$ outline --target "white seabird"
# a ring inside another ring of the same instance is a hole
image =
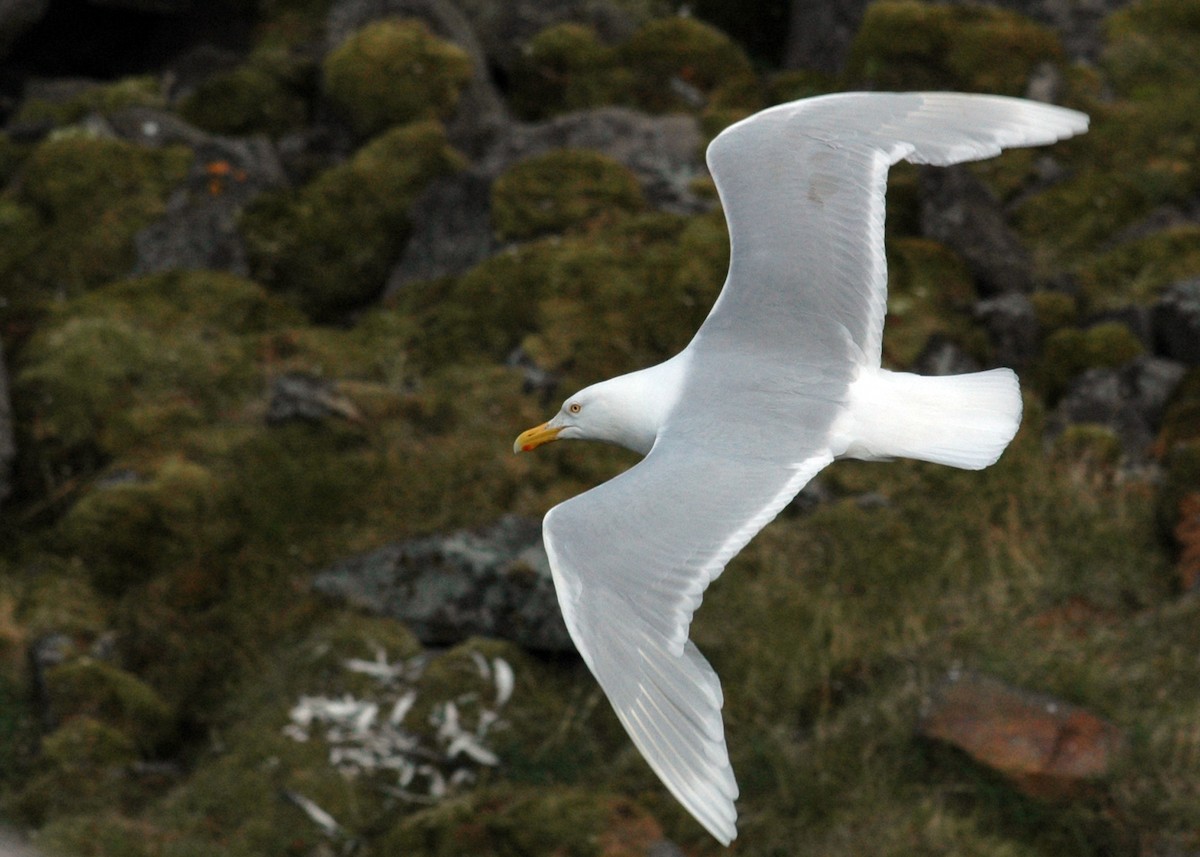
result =
[[[995,462],[1018,429],[1022,406],[1016,375],[1006,368],[950,377],[925,377],[881,369],[881,343],[886,305],[884,206],[887,171],[898,160],[942,166],[994,156],[1006,147],[1044,145],[1086,131],[1089,117],[1073,110],[1007,97],[945,93],[845,93],[802,100],[767,109],[726,129],[709,146],[706,157],[728,220],[732,258],[723,291],[689,346],[664,363],[590,386],[568,398],[553,419],[518,436],[514,449],[522,452],[556,439],[593,439],[619,444],[646,456],[627,472],[550,510],[542,528],[559,600],[571,637],[637,747],[670,791],[715,838],[727,845],[735,836],[737,788],[725,744],[719,677],[687,636],[703,592],[729,561],[818,471],[839,457],[875,460],[906,457],[977,470]]]

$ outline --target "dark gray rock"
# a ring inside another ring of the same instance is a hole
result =
[[[0,58],[5,57],[13,43],[44,16],[49,6],[49,0],[0,0]]]
[[[10,478],[12,464],[16,456],[16,448],[8,378],[2,346],[0,348],[0,502],[7,498],[12,489]]]
[[[135,236],[136,259],[132,274],[143,274],[176,269],[214,269],[248,277],[249,270],[236,221],[247,203],[264,190],[287,183],[276,151],[267,137],[233,138],[210,135],[166,111],[138,107],[118,112],[108,120],[118,136],[149,147],[183,143],[196,153],[187,182],[168,199],[164,215]]]
[[[339,393],[334,382],[305,373],[291,372],[277,377],[272,382],[266,420],[269,425],[277,425],[293,421],[322,422],[330,418],[337,418],[360,423],[362,417],[351,401]]]
[[[51,669],[80,655],[79,647],[76,640],[66,633],[52,632],[40,636],[32,641],[27,650],[31,696],[41,726],[44,731],[49,732],[57,725],[51,708],[48,689],[47,676]]]
[[[385,294],[395,294],[407,283],[455,275],[464,272],[492,254],[496,249],[490,218],[490,192],[492,179],[472,168],[455,175],[433,180],[410,207],[409,216],[411,226],[410,237],[400,260],[391,272]]]
[[[1144,458],[1155,437],[1170,396],[1187,370],[1180,363],[1155,357],[1141,356],[1120,367],[1090,369],[1074,380],[1047,422],[1047,437],[1054,439],[1070,425],[1084,423],[1101,425],[1110,429],[1119,439],[1125,456],[1135,460]]]
[[[1156,350],[1167,357],[1193,366],[1200,365],[1200,278],[1193,278],[1173,285],[1165,290],[1153,308],[1153,325]]]
[[[996,363],[1006,366],[1025,366],[1038,352],[1040,333],[1035,310],[1029,298],[1024,294],[1014,292],[980,301],[974,309],[975,317],[983,322],[994,348]]]
[[[938,334],[933,334],[914,362],[913,371],[922,375],[943,376],[969,373],[978,371],[982,368],[978,362],[952,341]],[[1005,360],[997,359],[1001,365],[1013,365]]]
[[[507,639],[534,651],[573,651],[558,605],[538,521],[507,515],[490,527],[392,544],[372,552],[338,562],[314,577],[313,590],[372,613],[389,616],[407,625],[425,645],[449,646],[476,634]]]
[[[784,60],[786,67],[811,69],[831,75],[838,75],[843,69],[855,36],[861,24],[868,0],[791,0],[789,27]]]
[[[663,210],[690,215],[708,209],[712,203],[696,196],[689,185],[696,177],[707,175],[702,159],[702,139],[696,118],[683,115],[653,116],[628,108],[605,107],[557,116],[542,123],[514,124],[481,159],[481,169],[493,177],[515,162],[561,147],[583,148],[598,151],[625,165],[636,174],[651,205]]]
[[[538,366],[522,348],[518,347],[507,356],[505,363],[508,366],[521,369],[523,374],[522,392],[527,395],[536,393],[543,404],[548,405],[556,395],[559,383],[559,378],[557,374],[546,370]]]
[[[963,257],[983,296],[1032,291],[1033,286],[1032,261],[1027,250],[1009,226],[999,203],[984,184],[963,167],[923,168],[918,175],[921,200],[921,231],[927,237],[944,244]]]

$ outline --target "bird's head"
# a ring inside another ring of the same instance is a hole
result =
[[[597,433],[598,425],[606,420],[596,418],[605,409],[603,396],[596,396],[590,387],[568,398],[557,413],[549,421],[521,433],[514,442],[514,452],[528,452],[544,444],[561,439],[602,439]]]
[[[514,452],[527,452],[549,442],[561,439],[581,439],[602,441],[619,445],[645,454],[653,443],[657,425],[648,421],[640,401],[641,385],[631,376],[622,376],[590,386],[567,398],[558,412],[547,422],[521,433],[514,442]]]

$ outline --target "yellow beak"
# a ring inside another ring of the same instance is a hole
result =
[[[556,440],[562,429],[549,426],[548,422],[521,433],[517,438],[513,448],[515,453],[530,451],[543,444]]]

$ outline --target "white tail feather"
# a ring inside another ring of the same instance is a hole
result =
[[[850,419],[845,426],[848,443],[843,456],[871,460],[906,457],[968,469],[981,469],[994,463],[1011,441],[1021,423],[1022,403],[1017,377],[1009,368],[962,375],[929,377],[881,370],[865,370],[851,388]]]

